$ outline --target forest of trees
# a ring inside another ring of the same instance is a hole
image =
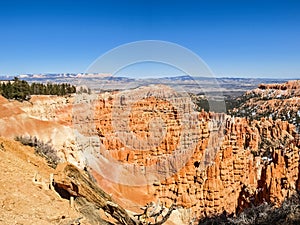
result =
[[[13,81],[5,83],[1,83],[0,86],[0,94],[4,97],[8,99],[13,99],[21,101],[26,100],[30,100],[30,96],[33,95],[57,95],[61,96],[73,93],[77,92],[76,91],[76,87],[72,85],[66,83],[58,84],[47,83],[47,84],[38,83],[34,83],[30,84],[27,82],[16,77],[15,77]]]

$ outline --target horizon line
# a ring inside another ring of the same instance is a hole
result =
[[[15,75],[8,75],[0,74],[0,78],[4,77],[11,78],[17,77],[22,79],[23,78],[31,78],[29,77],[21,77],[19,76],[24,76],[45,75],[94,75],[99,74],[104,75],[108,75],[106,76],[101,76],[104,77],[118,77],[134,79],[156,79],[171,78],[178,77],[191,76],[187,74],[174,75],[172,76],[161,76],[153,77],[137,76],[133,75],[129,76],[119,75],[111,75],[107,73],[99,73],[71,72],[47,72],[45,73],[22,73]],[[300,78],[292,77],[288,77],[284,76],[280,77],[269,77],[272,75],[266,76],[268,75],[258,76],[248,76],[228,75],[216,75],[212,77],[204,76],[200,76],[199,74],[198,78],[214,78],[223,79],[221,78],[235,79],[239,78],[240,79],[263,79],[284,80],[299,80]],[[34,78],[38,78],[40,77],[36,77]]]

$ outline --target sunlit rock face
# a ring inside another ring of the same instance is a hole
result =
[[[263,117],[269,117],[274,120],[279,119],[283,120],[295,125],[299,133],[300,131],[300,79],[295,81],[289,81],[285,83],[281,84],[263,84],[259,85],[255,90],[248,91],[239,99],[237,107],[233,109],[231,113],[236,116],[245,117],[258,120]]]
[[[89,127],[82,128],[84,136],[92,136],[94,148],[90,149],[86,155],[99,185],[118,199],[121,203],[134,210],[150,201],[170,206],[173,202],[187,210],[184,214],[187,221],[191,219],[224,212],[233,213],[239,212],[249,206],[262,203],[266,201],[280,204],[284,198],[296,191],[299,178],[299,137],[294,126],[285,121],[268,119],[250,121],[244,118],[235,118],[222,114],[199,112],[193,112],[192,103],[186,98],[179,96],[175,100],[154,96],[145,96],[135,91],[136,97],[129,98],[127,93],[118,92],[102,94],[92,100],[93,121],[88,121]],[[192,124],[182,120],[184,112],[178,109],[181,104],[187,106],[187,111],[193,113]],[[189,126],[192,138],[184,140],[184,125]],[[174,160],[166,164],[160,163],[162,158],[174,155]],[[183,156],[176,152],[185,146],[193,147],[191,151],[187,150]],[[130,111],[124,107],[130,106]]]
[[[205,216],[226,212],[233,213],[239,212],[245,208],[266,201],[280,204],[285,197],[300,189],[299,168],[299,135],[295,126],[285,121],[270,118],[266,119],[252,120],[215,113],[195,112],[188,96],[160,86],[156,89],[141,88],[122,92],[115,92],[92,95],[85,94],[72,97],[53,97],[37,96],[32,99],[32,104],[27,102],[10,102],[0,97],[0,135],[12,138],[17,135],[33,135],[46,142],[50,141],[55,146],[62,161],[68,161],[82,168],[89,167],[100,186],[128,210],[137,211],[139,207],[151,201],[168,207],[174,202],[179,208],[175,215],[181,215],[182,223]],[[296,101],[295,106],[300,105]]]

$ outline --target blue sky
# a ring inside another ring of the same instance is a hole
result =
[[[283,1],[269,0],[253,1],[245,0],[235,1],[231,0],[181,1],[113,1],[55,1],[0,1],[0,75],[13,75],[27,73],[71,72],[84,72],[87,68],[96,58],[119,45],[138,40],[162,40],[176,43],[190,49],[201,57],[210,67],[217,76],[242,77],[300,78],[300,1],[282,0]]]

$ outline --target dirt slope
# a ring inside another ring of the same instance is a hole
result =
[[[75,221],[79,220],[81,224],[88,224],[78,212],[70,208],[68,201],[60,198],[52,190],[47,190],[49,186],[49,177],[53,170],[47,166],[45,160],[35,155],[32,148],[23,146],[17,142],[8,140],[0,137],[0,222],[1,225],[19,225],[23,224],[38,225],[48,225],[79,224]],[[43,184],[37,184],[42,181]]]

